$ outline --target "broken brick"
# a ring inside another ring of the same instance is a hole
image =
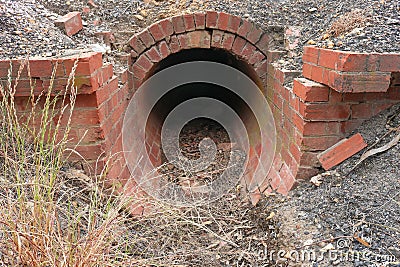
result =
[[[81,30],[83,28],[81,15],[80,12],[71,12],[60,18],[55,21],[55,25],[65,31],[66,35],[71,36],[75,34]]]
[[[367,145],[360,133],[358,133],[347,139],[344,139],[339,142],[333,146],[321,153],[317,156],[322,166],[326,171],[333,167],[344,161],[360,151],[367,146]]]

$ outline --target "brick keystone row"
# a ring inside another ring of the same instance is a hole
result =
[[[247,47],[249,55],[254,49],[258,49],[263,55],[266,55],[273,41],[268,34],[264,33],[259,27],[249,21],[233,15],[222,12],[209,11],[205,13],[199,13],[180,15],[164,19],[154,23],[139,33],[131,37],[128,43],[138,56],[139,55],[156,43],[164,40],[168,42],[169,38],[173,35],[177,35],[198,30],[218,30],[227,34],[228,33],[242,38],[251,44]],[[252,61],[256,61],[261,56],[257,55]],[[229,39],[229,35],[226,36]],[[227,40],[228,44],[230,40]]]

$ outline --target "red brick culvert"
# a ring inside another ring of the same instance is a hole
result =
[[[226,13],[209,12],[172,17],[155,23],[130,39],[131,56],[126,70],[120,73],[114,73],[112,64],[103,63],[101,53],[92,52],[63,58],[51,59],[42,58],[29,60],[30,74],[34,83],[34,92],[37,96],[50,85],[53,67],[56,67],[54,85],[55,92],[64,89],[74,61],[79,58],[75,81],[78,91],[75,110],[72,120],[71,143],[89,164],[88,170],[92,175],[96,164],[98,171],[109,156],[113,155],[109,163],[108,179],[126,181],[131,175],[123,155],[122,134],[124,114],[130,100],[142,83],[161,70],[180,63],[199,60],[216,62],[232,66],[251,78],[267,99],[274,118],[277,136],[275,157],[268,174],[251,194],[254,204],[262,192],[275,190],[280,193],[285,194],[294,187],[299,179],[308,179],[322,170],[317,155],[345,137],[365,120],[400,101],[400,54],[369,54],[345,52],[309,46],[304,48],[302,72],[285,70],[278,67],[273,62],[286,51],[276,51],[280,41],[276,39],[276,34],[264,32],[247,20]],[[24,69],[17,85],[16,102],[20,112],[26,112],[26,105],[31,91],[29,74]],[[10,63],[13,67],[12,77],[16,79],[18,67],[22,63],[17,60],[1,60],[0,65],[0,81],[6,83]],[[147,144],[147,151],[137,153],[149,153],[157,162],[161,153],[157,134],[148,132],[148,137],[153,135],[152,144]],[[254,142],[249,156],[248,168],[254,168],[259,164],[257,142]],[[156,119],[156,125],[148,128],[151,132],[162,124]],[[240,105],[226,97],[225,102],[229,105]],[[80,161],[80,157],[72,154],[71,161]],[[210,90],[209,96],[214,97]]]

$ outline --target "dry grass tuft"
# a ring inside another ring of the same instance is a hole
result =
[[[369,20],[368,16],[365,15],[366,11],[364,10],[356,9],[340,16],[336,21],[332,23],[331,27],[328,29],[328,33],[333,35],[334,36],[338,36],[349,32],[356,28],[363,27]]]

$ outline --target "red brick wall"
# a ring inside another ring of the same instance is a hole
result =
[[[51,82],[53,82],[52,95],[65,91],[68,79],[74,64],[77,60],[77,65],[74,77],[74,85],[77,89],[75,108],[72,116],[69,146],[75,149],[77,153],[72,153],[69,160],[74,161],[82,161],[82,156],[88,164],[84,164],[90,174],[100,173],[109,154],[118,153],[122,148],[120,131],[124,111],[127,105],[128,87],[126,70],[119,78],[114,75],[113,66],[109,64],[103,64],[102,53],[84,53],[69,57],[54,59],[41,58],[21,61],[17,60],[0,60],[0,81],[6,86],[11,63],[12,68],[11,77],[13,86],[17,80],[16,100],[17,110],[21,113],[31,111],[27,107],[31,93],[31,82],[33,86],[33,92],[36,97],[48,91]],[[120,173],[122,168],[115,162],[111,163],[110,173]],[[62,116],[61,123],[65,126],[68,120],[68,116]],[[57,123],[57,116],[53,123]]]
[[[284,87],[285,79],[300,73],[279,69],[272,64],[268,65],[268,75],[266,87],[266,95],[274,114],[278,135],[278,148],[275,163],[263,188],[273,189],[285,194],[296,185],[296,181],[300,179],[307,179],[319,172],[321,166],[317,158],[318,154],[333,145],[356,129],[364,120],[368,119],[396,103],[400,102],[400,54],[362,54],[336,51],[312,47],[305,47],[303,59],[304,63],[302,75],[306,78],[294,78],[292,87]]]

